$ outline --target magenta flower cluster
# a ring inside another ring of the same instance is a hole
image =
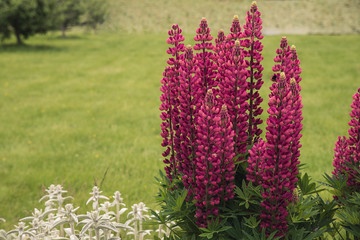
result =
[[[235,16],[228,35],[220,30],[214,46],[212,34],[206,19],[202,18],[198,29],[196,29],[195,46],[184,46],[182,32],[178,25],[173,25],[169,33],[168,44],[173,46],[166,52],[171,55],[162,80],[161,110],[163,146],[167,149],[163,152],[166,174],[170,180],[179,179],[188,191],[187,201],[195,200],[197,209],[195,215],[198,226],[205,227],[213,220],[219,216],[219,205],[234,197],[235,179],[235,156],[246,153],[246,146],[256,142],[261,131],[258,125],[262,122],[259,115],[263,112],[259,104],[263,101],[258,92],[263,83],[262,78],[261,52],[263,47],[260,41],[263,37],[261,32],[262,22],[255,2],[247,14],[243,33],[240,25],[239,18]]]
[[[197,61],[193,54],[193,49],[189,44],[185,50],[184,58],[180,64],[180,83],[178,87],[179,95],[178,94],[179,104],[179,120],[178,132],[180,136],[180,148],[175,152],[177,153],[176,157],[178,165],[178,169],[183,176],[183,182],[185,186],[189,191],[189,195],[192,195],[194,188],[196,161],[196,131],[197,133],[196,122],[199,114],[197,110],[201,107],[202,87],[201,80],[196,73],[200,70],[197,66]]]
[[[200,227],[206,227],[213,216],[218,216],[219,212],[218,206],[222,200],[224,201],[233,198],[235,167],[231,160],[235,155],[233,151],[233,132],[226,105],[223,105],[221,111],[211,89],[207,93],[204,101],[199,111],[199,116],[197,120],[197,147],[195,196],[197,209],[196,213],[197,223]]]
[[[332,172],[335,177],[342,175],[347,179],[347,184],[351,191],[360,191],[360,181],[354,178],[359,177],[360,165],[360,87],[353,96],[353,101],[351,105],[352,110],[350,113],[351,119],[349,123],[350,128],[348,132],[349,134],[349,138],[344,137],[338,137],[338,140],[335,144],[335,149],[334,147],[335,154],[333,162],[333,166],[335,167],[334,171]]]
[[[178,89],[180,78],[179,79],[180,65],[180,60],[185,49],[183,42],[185,38],[181,35],[182,31],[179,26],[174,24],[168,33],[169,37],[167,43],[175,46],[168,49],[167,52],[171,56],[167,62],[169,66],[165,70],[163,74],[163,79],[161,80],[162,86],[160,89],[163,93],[160,98],[162,103],[160,107],[162,123],[161,126],[162,131],[161,135],[163,138],[162,146],[166,148],[163,154],[164,159],[164,163],[168,165],[165,170],[169,179],[177,175],[177,165],[175,157],[176,157],[175,153],[180,147],[180,142],[179,131],[177,131],[179,124],[179,117],[178,119],[179,111]]]
[[[300,152],[299,150],[301,146],[300,142],[302,126],[302,107],[299,82],[302,79],[298,76],[301,72],[294,45],[290,49],[287,44],[287,40],[284,36],[281,41],[280,48],[276,50],[277,56],[273,59],[277,63],[273,69],[275,73],[273,77],[274,82],[270,88],[271,92],[270,96],[266,131],[266,142],[261,139],[257,142],[249,152],[250,156],[248,160],[247,176],[247,180],[262,186],[264,190],[262,194],[264,200],[261,204],[263,211],[260,216],[261,220],[261,227],[268,229],[267,233],[277,230],[277,236],[285,236],[288,226],[286,218],[288,214],[287,209],[288,204],[293,200],[293,192],[296,187],[298,168]]]
[[[253,4],[250,11],[247,12],[246,20],[246,24],[244,26],[244,31],[242,35],[244,39],[241,45],[249,51],[244,50],[244,55],[250,59],[249,67],[248,72],[249,80],[247,88],[250,90],[248,96],[249,100],[248,111],[249,119],[248,134],[249,138],[248,141],[250,145],[255,141],[256,142],[262,131],[258,126],[263,122],[260,116],[263,111],[260,105],[263,100],[260,96],[258,92],[263,84],[262,77],[263,66],[260,64],[263,59],[261,55],[261,51],[263,50],[263,46],[260,41],[263,37],[261,32],[262,26],[261,14],[258,10],[256,4]]]

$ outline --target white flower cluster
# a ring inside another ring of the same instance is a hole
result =
[[[113,200],[111,203],[108,197],[101,195],[102,191],[96,186],[93,187],[90,197],[86,204],[92,203],[92,211],[82,214],[77,214],[78,207],[75,208],[71,203],[65,204],[65,201],[74,198],[67,196],[63,196],[67,191],[63,190],[62,185],[52,185],[46,190],[47,194],[40,199],[40,201],[45,201],[45,208],[40,210],[35,208],[32,215],[21,219],[14,229],[7,232],[4,230],[0,230],[0,240],[59,240],[63,239],[78,240],[115,240],[120,239],[145,240],[145,236],[152,237],[152,230],[148,229],[144,229],[144,222],[152,217],[147,215],[149,208],[145,204],[141,202],[132,206],[132,211],[129,211],[125,220],[120,217],[127,211],[120,192],[116,191],[113,196]],[[163,239],[169,236],[170,231],[165,225],[165,230],[160,223],[154,233],[159,239]],[[0,218],[0,223],[6,221]]]

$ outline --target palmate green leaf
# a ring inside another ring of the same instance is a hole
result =
[[[355,193],[337,212],[337,216],[338,216],[340,220],[340,224],[344,229],[350,233],[355,236],[360,237],[360,201],[358,201],[359,194]]]
[[[242,184],[244,190],[245,189],[246,189],[250,196],[262,199],[262,193],[261,195],[262,189],[261,191],[262,187],[263,186],[259,185],[255,187],[251,181],[246,185],[245,179]]]
[[[303,228],[299,229],[293,229],[292,231],[288,232],[288,236],[285,238],[288,240],[312,240],[322,236],[326,230],[325,228],[321,229],[317,229],[316,231],[311,232]]]
[[[248,240],[251,240],[258,239],[254,237],[256,236],[252,236],[247,233],[248,232],[243,231],[243,234],[246,235]],[[239,237],[239,236],[238,235],[238,237]]]
[[[299,195],[299,201],[296,205],[294,211],[290,213],[291,222],[296,224],[297,223],[305,222],[309,221],[312,217],[316,216],[319,212],[320,211],[316,209],[317,201],[317,200],[312,197],[308,197],[304,198],[303,194]]]
[[[278,237],[273,237],[276,235],[277,231],[272,232],[267,238],[266,235],[265,229],[262,229],[261,233],[259,235],[259,233],[256,229],[252,229],[252,233],[254,233],[251,235],[245,231],[243,229],[243,234],[247,237],[241,239],[252,240],[276,240],[281,239]]]
[[[358,181],[359,183],[360,181],[360,164],[359,162],[355,162],[353,158],[351,157],[349,162],[344,162],[345,166],[352,170],[357,172],[357,174],[354,174],[354,180]]]
[[[226,234],[236,239],[236,237],[240,235],[242,232],[241,226],[239,221],[238,218],[234,217],[236,218],[231,219],[232,221],[232,226],[229,226],[228,230],[226,230]]]
[[[308,235],[303,239],[305,240],[312,240],[322,236],[326,231],[326,230],[327,229],[324,228],[320,229],[315,232],[313,232]]]
[[[316,188],[316,184],[317,183],[311,182],[311,178],[309,177],[307,173],[306,173],[302,175],[304,176],[299,175],[298,178],[298,186],[301,191],[302,194],[305,195],[310,195],[316,193],[318,193],[325,190],[326,189],[318,189]]]
[[[214,234],[211,232],[209,233],[203,233],[198,236],[203,237],[204,237],[208,239],[212,239]]]
[[[326,203],[318,194],[317,198],[318,204],[317,203],[316,209],[318,209],[320,215],[316,216],[316,221],[319,228],[321,228],[326,227],[330,231],[329,226],[334,220],[335,222],[334,216],[337,209],[337,205],[335,200],[329,201],[327,199]]]
[[[238,198],[245,199],[245,195],[243,191],[237,186],[235,188],[235,193],[240,197]]]
[[[301,229],[292,229],[292,230],[288,232],[288,236],[285,238],[288,240],[303,240],[304,236],[304,235],[306,232],[304,228],[299,228]]]
[[[240,206],[244,206],[246,210],[247,209],[252,209],[257,206],[255,205],[260,205],[262,200],[261,190],[261,186],[259,186],[253,187],[252,182],[246,183],[245,179],[244,181],[243,179],[241,188],[237,186],[235,188],[235,192],[238,197],[240,201],[237,201],[239,207]]]
[[[330,176],[326,173],[325,172],[324,177],[327,183],[320,183],[330,187],[334,189],[329,191],[336,196],[341,196],[347,184],[346,185],[347,180],[345,176],[341,175],[339,175],[335,178]]]
[[[360,229],[359,225],[351,225],[347,226],[343,226],[343,227],[346,231],[350,233],[354,236],[356,237],[360,237]]]
[[[186,190],[184,190],[178,197],[176,200],[176,209],[173,210],[180,211],[181,211],[183,204],[186,198],[187,194],[188,191]]]
[[[261,220],[257,221],[256,217],[252,216],[251,216],[248,218],[244,218],[245,222],[245,224],[244,225],[252,229],[258,228],[256,227],[259,225],[260,221]]]
[[[224,233],[233,227],[226,225],[225,227],[224,223],[226,223],[226,220],[220,221],[220,218],[216,218],[216,219],[211,221],[207,228],[198,228],[203,232],[198,235],[201,237],[209,239],[223,239],[223,235],[226,234]]]

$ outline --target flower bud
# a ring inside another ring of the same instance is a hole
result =
[[[283,49],[288,46],[287,41],[286,35],[285,37],[284,35],[281,39],[280,47]]]
[[[251,7],[251,11],[250,9],[251,13],[255,13],[257,9],[257,5],[256,1],[253,1]]]
[[[241,27],[239,22],[239,18],[236,14],[233,19],[232,25],[230,29],[230,32],[233,33],[239,33],[241,31]]]
[[[193,58],[193,51],[191,45],[187,45],[185,49],[185,57],[186,61],[190,62]]]

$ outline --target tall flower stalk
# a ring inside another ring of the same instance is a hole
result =
[[[235,135],[234,136],[234,152],[236,155],[245,153],[246,149],[246,144],[245,146],[247,135],[246,136],[247,126],[247,118],[246,111],[248,103],[246,101],[247,94],[246,89],[246,79],[247,75],[246,64],[239,41],[237,40],[234,45],[231,51],[227,51],[224,63],[220,68],[220,71],[224,71],[225,75],[219,84],[219,95],[222,102],[227,105],[229,114],[232,124]],[[228,45],[231,43],[227,43]]]
[[[288,227],[286,217],[288,213],[286,208],[293,199],[293,192],[296,187],[300,152],[301,145],[300,142],[302,126],[302,106],[299,83],[301,79],[299,74],[301,73],[300,62],[297,57],[295,45],[289,48],[286,37],[282,37],[279,49],[276,50],[277,55],[274,59],[276,64],[273,68],[274,74],[272,78],[274,82],[270,88],[271,92],[269,102],[268,116],[267,123],[266,142],[259,140],[249,152],[250,156],[248,161],[247,176],[247,180],[263,186],[264,190],[262,194],[264,199],[262,203],[263,211],[260,216],[261,220],[261,227],[267,229],[267,233],[278,231],[277,236],[285,236]]]
[[[163,85],[160,89],[163,93],[160,98],[162,103],[160,107],[162,123],[161,125],[163,141],[161,145],[167,149],[163,152],[164,162],[167,166],[165,168],[168,178],[171,179],[177,175],[176,154],[180,147],[180,133],[177,131],[179,123],[179,107],[178,90],[180,83],[179,81],[181,53],[184,52],[184,43],[183,45],[184,37],[181,35],[182,31],[178,25],[174,24],[168,33],[169,37],[167,43],[174,46],[168,49],[167,52],[171,56],[167,62],[169,66],[166,67],[163,74],[164,78],[161,81]]]
[[[249,102],[247,111],[248,117],[248,144],[252,146],[252,143],[258,139],[262,131],[258,126],[263,122],[260,117],[263,110],[260,105],[263,100],[259,95],[259,91],[263,83],[262,78],[262,74],[263,68],[261,62],[263,59],[261,53],[263,46],[260,40],[263,39],[262,31],[262,25],[261,14],[258,10],[256,2],[253,2],[250,11],[247,12],[246,23],[243,27],[244,31],[241,38],[247,38],[242,40],[242,46],[249,50],[244,51],[244,55],[249,59],[248,74],[247,72],[248,80],[247,84],[248,94],[248,100]]]
[[[339,137],[337,142],[335,144],[335,156],[333,161],[334,171],[332,172],[335,177],[342,175],[347,179],[347,184],[349,193],[354,192],[360,192],[360,182],[359,178],[360,166],[360,87],[353,96],[353,101],[351,105],[352,110],[350,114],[351,119],[349,123],[350,128],[348,132],[349,134],[349,138],[343,137]]]
[[[208,90],[205,100],[199,112],[197,139],[198,146],[196,164],[196,197],[195,195],[197,209],[196,212],[197,224],[201,227],[205,227],[218,217],[219,211],[218,207],[221,201],[231,199],[234,195],[233,191],[234,187],[234,166],[231,161],[234,156],[232,147],[234,143],[232,138],[233,134],[227,111],[226,105],[222,106],[221,113],[219,108],[218,103],[213,94],[212,90]]]
[[[202,92],[200,79],[195,73],[200,70],[196,65],[196,61],[193,55],[192,47],[188,45],[185,50],[184,59],[181,63],[180,77],[179,96],[179,106],[180,116],[179,120],[180,146],[180,151],[177,155],[178,161],[178,170],[182,173],[183,177],[184,186],[189,190],[188,194],[192,196],[193,187],[195,180],[195,169],[196,167],[195,162],[197,145],[196,140],[196,122],[198,113],[201,103],[201,98]]]
[[[276,51],[277,56],[274,59],[275,64],[272,69],[274,73],[275,72],[273,76],[272,75],[273,86],[275,85],[278,80],[279,82],[280,73],[283,72],[286,74],[287,82],[288,82],[291,76],[287,73],[292,69],[292,65],[289,57],[290,53],[290,48],[288,45],[287,39],[285,36],[281,38],[280,47]],[[269,89],[272,90],[272,88]]]
[[[194,46],[194,50],[199,51],[195,56],[199,69],[196,73],[197,77],[201,79],[202,87],[202,97],[204,97],[209,89],[216,87],[215,76],[216,78],[216,70],[217,68],[214,62],[214,55],[211,51],[214,47],[211,41],[213,38],[210,33],[211,31],[208,26],[206,18],[202,18],[199,27],[196,31],[197,35],[193,38],[197,42]]]
[[[247,180],[263,187],[262,195],[264,199],[261,204],[263,211],[260,216],[261,222],[261,227],[267,229],[268,234],[274,231],[278,231],[276,235],[280,237],[285,236],[288,228],[286,216],[288,215],[287,208],[288,204],[293,200],[293,193],[296,187],[299,163],[298,158],[300,155],[300,143],[302,124],[302,107],[301,98],[298,85],[294,77],[287,83],[285,73],[281,72],[278,81],[272,85],[272,91],[270,95],[267,124],[266,131],[266,142],[260,139],[249,152],[250,156],[248,161],[247,176]]]
[[[294,184],[289,178],[296,173],[291,167],[291,146],[293,130],[291,124],[293,120],[291,113],[291,92],[286,82],[286,78],[284,73],[282,73],[279,80],[276,84],[274,89],[270,95],[267,124],[266,133],[267,146],[264,154],[266,159],[262,166],[262,184],[264,191],[262,194],[265,200],[262,202],[263,212],[261,215],[261,227],[279,231],[278,236],[284,236],[287,231],[287,222],[286,217],[288,213],[286,209],[288,203],[292,200]]]
[[[233,139],[234,133],[228,112],[227,107],[224,103],[221,108],[220,117],[220,136],[219,151],[218,155],[219,155],[221,164],[220,168],[221,170],[220,174],[222,178],[220,186],[220,191],[222,191],[222,200],[225,202],[234,197],[234,191],[233,191],[235,187],[234,183],[235,175],[235,166],[232,161],[236,154],[233,151],[234,141]]]

